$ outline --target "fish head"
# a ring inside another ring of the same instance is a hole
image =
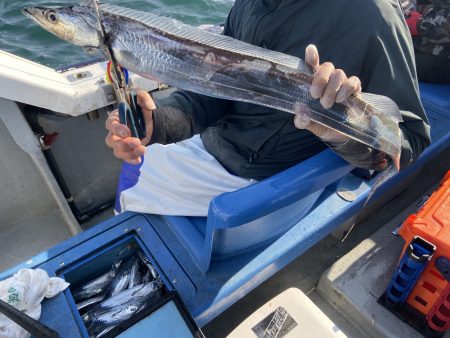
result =
[[[39,6],[23,8],[22,13],[38,24],[46,30],[60,38],[79,46],[87,48],[101,48],[101,40],[98,28],[97,18],[93,7],[82,5],[75,6],[59,7],[47,7]]]

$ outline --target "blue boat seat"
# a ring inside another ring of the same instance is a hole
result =
[[[278,238],[308,214],[323,192],[325,188],[340,179],[354,168],[330,150],[326,150],[297,165],[258,183],[236,191],[219,195],[211,201],[207,218],[201,217],[159,216],[186,249],[200,270],[206,274],[212,261],[226,258],[256,249]],[[120,176],[118,194],[125,189],[135,184],[139,174],[139,166],[124,164],[122,172]]]
[[[163,223],[178,238],[177,244],[167,244],[176,246],[181,243],[202,272],[207,273],[211,263],[254,250],[272,242],[288,231],[311,211],[329,186],[340,179],[353,169],[349,164],[330,150],[326,150],[321,153],[285,171],[251,186],[218,196],[211,201],[207,218],[203,217],[158,216]],[[448,124],[432,123],[439,118],[434,115],[448,116],[450,108],[450,86],[444,85],[420,84],[421,98],[431,123],[433,124],[432,133],[433,142],[438,142],[441,147],[445,147],[449,137]],[[118,194],[137,182],[139,174],[139,166],[124,164],[122,172],[120,176]],[[427,156],[421,156],[422,163]]]
[[[432,153],[437,152],[447,147],[450,141],[450,131],[448,122],[450,117],[450,85],[446,85],[426,83],[419,83],[421,98],[422,103],[427,113],[427,115],[431,128],[431,136],[432,144],[421,156],[422,161],[425,161]]]
[[[448,116],[448,112],[450,111],[450,85],[446,85],[426,83],[421,83],[419,84],[421,100],[428,114],[430,110],[438,113],[444,116]]]

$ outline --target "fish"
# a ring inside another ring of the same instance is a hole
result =
[[[401,132],[399,124],[402,120],[401,113],[395,102],[388,97],[366,93],[354,94],[342,103],[336,103],[329,109],[325,109],[318,100],[311,97],[309,89],[314,76],[309,66],[300,58],[260,47],[223,35],[213,33],[190,26],[174,19],[134,10],[110,4],[99,4],[100,19],[106,35],[100,34],[100,25],[93,6],[88,4],[82,4],[65,7],[25,7],[23,13],[45,29],[62,39],[89,50],[98,50],[107,56],[109,50],[122,67],[143,77],[186,90],[213,97],[256,104],[295,114],[300,111],[309,116],[311,120],[378,150],[390,157],[399,169],[401,146]]]
[[[139,309],[140,310],[146,306],[153,304],[163,295],[163,284],[159,282],[154,281],[146,284],[141,284],[129,289],[123,291],[110,298],[106,299],[89,310],[81,316],[84,323],[87,328],[96,328],[96,330],[106,329],[106,327],[116,325],[122,320],[126,319]]]
[[[131,275],[131,271],[134,264],[134,261],[132,257],[126,259],[126,261],[122,263],[120,267],[117,271],[116,275],[107,288],[105,298],[108,298],[117,294],[128,288],[130,283]]]
[[[130,277],[129,284],[128,288],[131,288],[142,283],[143,279],[143,276],[141,272],[141,261],[138,257],[134,257],[133,265],[132,265],[130,273]]]
[[[123,247],[117,252],[113,261],[111,269],[113,273],[117,273],[123,262],[125,261],[131,256],[135,254],[137,246],[137,244],[133,243],[131,243]]]
[[[96,278],[89,282],[74,290],[73,295],[74,298],[77,303],[81,302],[81,301],[104,293],[110,283],[114,278],[114,274],[109,271],[108,272]]]
[[[114,325],[112,326],[108,326],[97,334],[96,336],[95,334],[95,338],[100,338],[104,336],[118,325]]]
[[[76,306],[79,312],[80,311],[84,310],[87,308],[102,301],[104,299],[104,295],[99,295],[101,296],[92,297],[78,303],[76,303]]]
[[[82,317],[85,322],[91,321],[96,317],[95,313],[101,313],[119,307],[126,305],[130,300],[135,299],[145,299],[149,300],[158,297],[163,288],[163,284],[157,281],[153,281],[146,284],[141,284],[129,289],[127,289],[107,299],[106,299],[89,311],[85,313]]]
[[[151,273],[148,269],[144,276],[142,280],[142,283],[147,283],[155,279],[153,278]]]
[[[109,271],[74,290],[73,296],[76,303],[81,303],[81,301],[100,295],[104,296],[106,292],[108,297],[113,293],[120,292],[128,286],[128,282],[123,289],[121,285],[125,284],[127,278],[130,277],[123,273],[127,266],[124,262],[128,262],[126,256],[135,251],[135,247],[125,247],[117,253]],[[118,273],[122,276],[117,277]],[[128,267],[131,269],[131,263]],[[115,287],[117,290],[113,291]]]
[[[90,336],[100,337],[104,335],[114,327],[130,318],[137,313],[141,311],[145,308],[147,301],[144,299],[137,300],[132,300],[126,304],[122,306],[111,309],[98,314],[95,318],[87,327]]]
[[[142,262],[147,268],[148,270],[144,277],[145,278],[150,281],[151,280],[161,280],[161,278],[159,274],[153,266],[152,264],[146,255],[140,250],[139,249],[136,253]],[[148,271],[150,274],[150,276],[148,276]]]

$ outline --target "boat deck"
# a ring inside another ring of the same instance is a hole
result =
[[[352,324],[322,297],[317,291],[317,286],[322,275],[328,268],[353,249],[362,241],[381,229],[389,236],[392,229],[402,223],[407,216],[416,211],[427,194],[431,194],[439,183],[445,173],[450,167],[450,149],[447,149],[434,159],[425,165],[414,182],[420,182],[420,184],[413,184],[404,191],[385,204],[378,212],[371,214],[355,227],[345,241],[341,242],[341,232],[329,235],[301,256],[232,306],[202,329],[207,337],[212,338],[225,337],[246,318],[261,306],[274,297],[289,288],[294,287],[302,291],[349,337],[361,337],[366,335]],[[447,333],[446,338],[450,337]]]
[[[104,121],[111,102],[107,95],[109,88],[103,82],[104,64],[95,65],[60,73],[18,60],[13,56],[0,53],[1,64],[24,64],[28,67],[14,67],[15,88],[32,85],[38,87],[39,83],[30,83],[30,73],[47,74],[49,78],[62,83],[58,97],[67,98],[64,102],[53,99],[55,95],[50,85],[44,93],[36,92],[38,101],[27,101],[30,97],[19,97],[24,91],[11,91],[11,80],[3,89],[12,99],[0,99],[0,154],[10,160],[0,163],[2,195],[0,227],[3,231],[0,253],[6,249],[9,255],[1,255],[0,272],[36,254],[42,253],[24,264],[33,267],[44,265],[53,272],[108,244],[129,231],[128,226],[120,227],[127,214],[112,219],[112,209],[108,209],[87,222],[80,222],[66,200],[73,201],[84,214],[98,209],[115,196],[115,180],[121,165],[104,146]],[[132,222],[157,261],[172,274],[174,256],[189,274],[181,283],[177,275],[169,279],[180,288],[180,294],[187,296],[187,305],[202,326],[227,308],[232,307],[204,327],[207,337],[224,337],[258,307],[287,288],[296,287],[308,295],[350,337],[360,337],[361,333],[334,310],[317,292],[316,287],[324,271],[359,243],[385,224],[400,223],[405,216],[413,211],[429,188],[435,185],[450,166],[448,116],[435,101],[432,90],[422,99],[429,104],[429,115],[435,142],[414,166],[400,173],[388,184],[382,185],[372,200],[377,207],[403,190],[408,189],[357,226],[344,243],[340,240],[345,229],[337,229],[342,224],[348,224],[358,211],[377,177],[363,178],[351,173],[338,188],[349,189],[359,196],[354,204],[334,193],[336,186],[332,185],[320,201],[322,205],[309,214],[259,256],[259,249],[246,255],[236,255],[234,261],[229,259],[217,260],[207,277],[197,271],[189,253],[168,227],[161,227],[162,220],[154,215],[142,215],[150,226],[142,229]],[[58,166],[51,171],[38,141],[35,121],[48,134],[59,132],[58,142],[54,143],[51,150],[71,193],[67,197],[56,178]],[[66,337],[70,324],[74,338],[79,331],[75,324],[61,319],[70,312],[62,294],[44,309],[42,321],[52,321],[50,326],[64,325]],[[286,176],[287,183],[280,187],[294,186],[292,178],[300,180],[297,184],[303,189],[306,184],[296,170],[297,175]],[[94,228],[64,242],[52,250],[46,250],[55,244],[97,224]],[[155,249],[155,241],[159,239],[154,230],[167,241]],[[138,85],[150,91],[160,88],[154,83],[147,83],[147,87]],[[184,286],[190,281],[196,281],[195,291]],[[78,106],[77,101],[90,102],[90,106]],[[331,167],[327,156],[321,167]],[[59,113],[49,113],[48,109],[73,116],[69,118]],[[99,95],[97,91],[105,89],[106,96]],[[416,176],[424,164],[421,176]],[[79,141],[80,129],[84,140]],[[79,87],[85,91],[73,90]],[[247,197],[240,200],[254,200]],[[65,260],[58,260],[61,254]],[[20,226],[15,223],[23,221]],[[243,240],[237,236],[233,239]]]

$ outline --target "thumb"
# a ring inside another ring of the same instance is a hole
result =
[[[296,113],[295,115],[294,122],[295,126],[299,129],[307,129],[309,128],[311,124],[311,120],[308,113],[307,112],[307,108],[301,105],[300,105],[295,109]]]
[[[152,110],[156,109],[156,106],[150,94],[146,91],[142,90],[138,90],[137,93],[137,103],[140,105],[142,109],[147,110]]]
[[[322,125],[312,120],[307,106],[299,104],[295,108],[295,114],[294,122],[295,126],[299,129],[303,129],[307,130],[323,140],[327,142],[344,142],[348,140],[348,137],[334,130],[329,127]]]
[[[137,92],[137,101],[138,105],[142,108],[142,111],[144,118],[146,126],[146,137],[142,140],[142,144],[147,145],[150,141],[152,136],[153,130],[153,111],[157,108],[150,94],[142,89]]]

